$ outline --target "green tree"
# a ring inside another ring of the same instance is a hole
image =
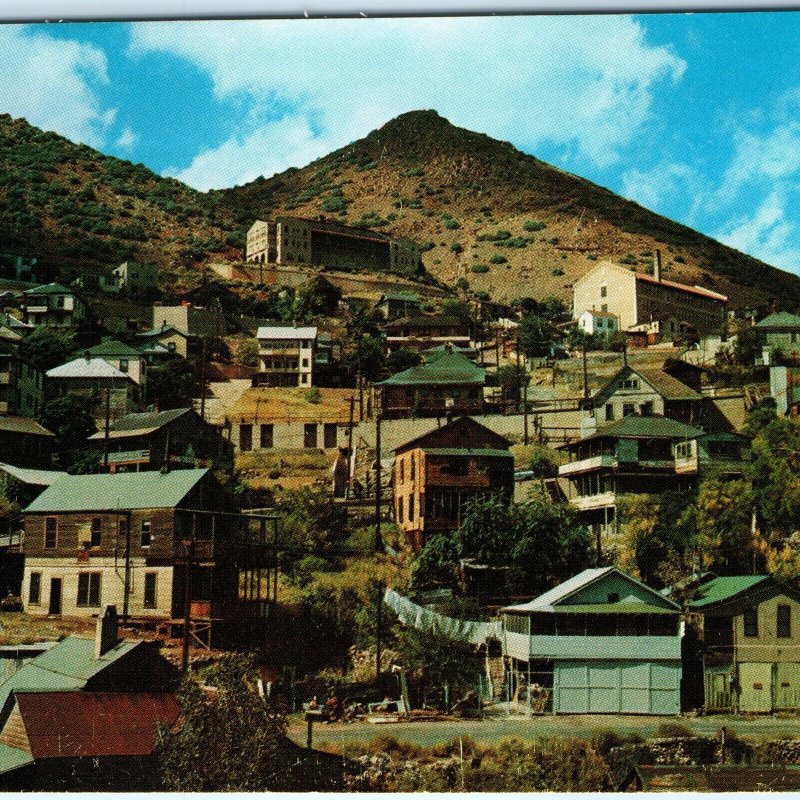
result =
[[[329,281],[321,276],[314,276],[299,286],[296,293],[295,306],[298,319],[309,320],[322,315],[329,315],[336,311],[342,296],[341,291]]]
[[[347,517],[346,510],[340,505],[331,503],[328,495],[324,492],[313,490],[307,486],[300,489],[287,491],[282,494],[277,509],[282,540],[284,545],[288,547],[288,557],[298,559],[311,554],[324,557],[331,557],[344,543],[348,538]]]
[[[498,368],[496,374],[497,382],[500,387],[503,400],[511,402],[519,402],[521,398],[523,388],[530,384],[530,376],[526,368],[521,364],[508,364]]]
[[[181,711],[180,723],[172,730],[161,730],[156,751],[162,782],[167,791],[194,792],[247,792],[289,789],[287,777],[286,716],[278,706],[260,697],[256,686],[258,675],[253,656],[227,654],[199,676],[191,675],[184,680],[178,695]]]
[[[551,321],[544,316],[537,314],[529,314],[522,317],[518,330],[518,336],[521,350],[527,356],[533,358],[541,358],[549,355],[555,339],[555,329]]]
[[[43,406],[37,420],[55,434],[55,449],[59,466],[67,471],[86,457],[86,439],[98,430],[91,412],[95,405],[94,401],[82,395],[67,394],[50,401]]]
[[[259,361],[259,346],[257,340],[250,338],[244,338],[238,341],[236,351],[236,361],[243,366],[252,367],[258,367]]]
[[[417,351],[402,347],[389,354],[386,360],[386,368],[390,375],[398,373],[420,364],[422,359]]]
[[[187,407],[192,406],[192,399],[197,385],[191,365],[184,359],[176,357],[156,367],[151,368],[148,372],[147,391],[148,403],[157,405],[160,410]]]
[[[451,298],[446,298],[441,305],[441,313],[446,316],[454,318],[460,322],[468,325],[472,323],[473,319],[473,312],[470,304],[462,300]]]
[[[73,353],[75,349],[74,335],[57,329],[39,326],[21,341],[19,350],[21,360],[28,363],[36,369],[43,372],[65,363]]]

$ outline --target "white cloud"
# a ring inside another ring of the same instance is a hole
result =
[[[254,113],[245,114],[240,133],[214,150],[200,154],[185,172],[199,188],[229,185],[272,170],[298,165],[358,138],[402,112],[420,108],[434,108],[457,125],[484,132],[530,151],[549,141],[601,166],[613,164],[648,119],[656,83],[679,80],[686,64],[667,48],[649,45],[639,22],[623,16],[531,17],[249,21],[173,23],[140,23],[133,26],[131,53],[166,52],[186,59],[210,74],[217,97],[239,100]],[[287,128],[296,139],[283,143],[270,140],[270,136]],[[228,172],[214,162],[214,151],[228,162]]]
[[[120,148],[128,150],[132,148],[139,140],[139,136],[129,128],[126,127],[117,139],[115,145]]]
[[[676,201],[682,206],[687,203],[682,218],[685,223],[691,225],[704,193],[704,182],[697,170],[686,164],[675,162],[663,161],[647,169],[632,168],[625,171],[621,177],[623,195],[652,210],[662,213],[666,213],[665,209],[675,207]]]
[[[93,46],[70,40],[55,39],[38,30],[16,25],[0,25],[0,113],[8,113],[16,117],[24,117],[35,126],[54,131],[71,139],[95,146],[103,145],[106,130],[114,121],[116,113],[115,109],[103,109],[96,91],[97,87],[108,83],[106,55]]]

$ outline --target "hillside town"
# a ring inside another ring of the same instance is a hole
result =
[[[420,244],[321,218],[254,220],[238,261],[208,264],[196,289],[176,294],[154,265],[127,261],[92,280],[45,275],[32,253],[4,252],[0,291],[0,660],[0,786],[6,789],[129,790],[236,787],[218,770],[181,785],[182,756],[191,736],[243,708],[271,743],[249,788],[386,790],[460,788],[412,748],[403,755],[393,732],[434,725],[446,742],[461,736],[462,726],[516,722],[524,740],[563,715],[603,715],[608,729],[633,717],[654,721],[662,738],[614,734],[578,753],[551,742],[548,759],[579,763],[595,776],[584,784],[541,782],[539,788],[602,789],[655,787],[659,770],[679,764],[684,779],[727,759],[740,766],[725,785],[751,787],[755,769],[792,788],[800,705],[800,517],[795,479],[800,441],[800,318],[779,306],[733,307],[720,292],[667,277],[662,250],[642,251],[630,264],[598,259],[572,287],[571,303],[552,296],[496,301],[461,277],[453,288],[395,274],[425,274]],[[471,788],[505,788],[501,756],[469,740]],[[775,741],[753,745],[730,729],[731,720],[777,720]],[[108,313],[120,298],[144,311],[127,322]],[[247,743],[232,741],[216,760],[249,759]],[[370,751],[356,748],[378,730],[390,732]],[[361,730],[342,751],[336,736]],[[243,310],[242,298],[254,292],[262,299]],[[204,707],[204,690],[219,699]]]

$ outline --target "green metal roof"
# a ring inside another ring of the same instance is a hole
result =
[[[418,365],[390,377],[377,385],[382,386],[436,385],[485,385],[485,370],[478,367],[466,357],[458,353],[447,353],[432,361]]]
[[[133,473],[76,475],[67,475],[49,487],[25,509],[25,513],[63,513],[83,511],[109,511],[135,509],[175,508],[191,489],[208,473],[209,469],[182,469],[164,473],[157,471]]]
[[[29,753],[5,744],[0,744],[0,773],[8,772],[34,762],[33,756]]]
[[[419,296],[411,292],[397,291],[390,291],[383,294],[382,300],[393,300],[419,303]]]
[[[496,449],[482,448],[422,448],[423,452],[429,455],[440,456],[490,457],[494,457],[513,458],[513,454],[506,450]]]
[[[767,575],[757,575],[755,576],[723,576],[714,578],[700,586],[695,597],[689,604],[690,609],[703,608],[718,603],[726,601],[744,592],[769,579]]]
[[[651,438],[674,439],[693,439],[703,435],[704,431],[666,417],[631,415],[598,429],[595,433],[577,442],[572,443],[572,447],[586,440],[605,438]]]
[[[757,323],[755,327],[762,328],[800,328],[800,316],[792,314],[788,312],[777,312],[769,315]]]
[[[678,608],[662,608],[653,606],[643,602],[618,602],[612,603],[572,604],[554,605],[553,612],[559,614],[579,613],[584,614],[612,614],[616,613],[631,614],[663,614],[674,615],[678,613]]]
[[[78,351],[79,356],[85,353],[94,356],[139,356],[139,351],[128,345],[115,340],[108,340],[85,350]]]
[[[26,295],[57,294],[73,294],[73,291],[67,287],[57,283],[50,283],[27,290],[22,294]]]

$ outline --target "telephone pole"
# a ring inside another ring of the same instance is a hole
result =
[[[383,545],[381,533],[381,424],[380,413],[375,413],[376,430],[375,477],[375,541],[374,539],[375,552],[383,552]]]
[[[104,448],[104,470],[108,472],[109,466],[110,432],[110,388],[106,388],[105,407],[105,425]]]

